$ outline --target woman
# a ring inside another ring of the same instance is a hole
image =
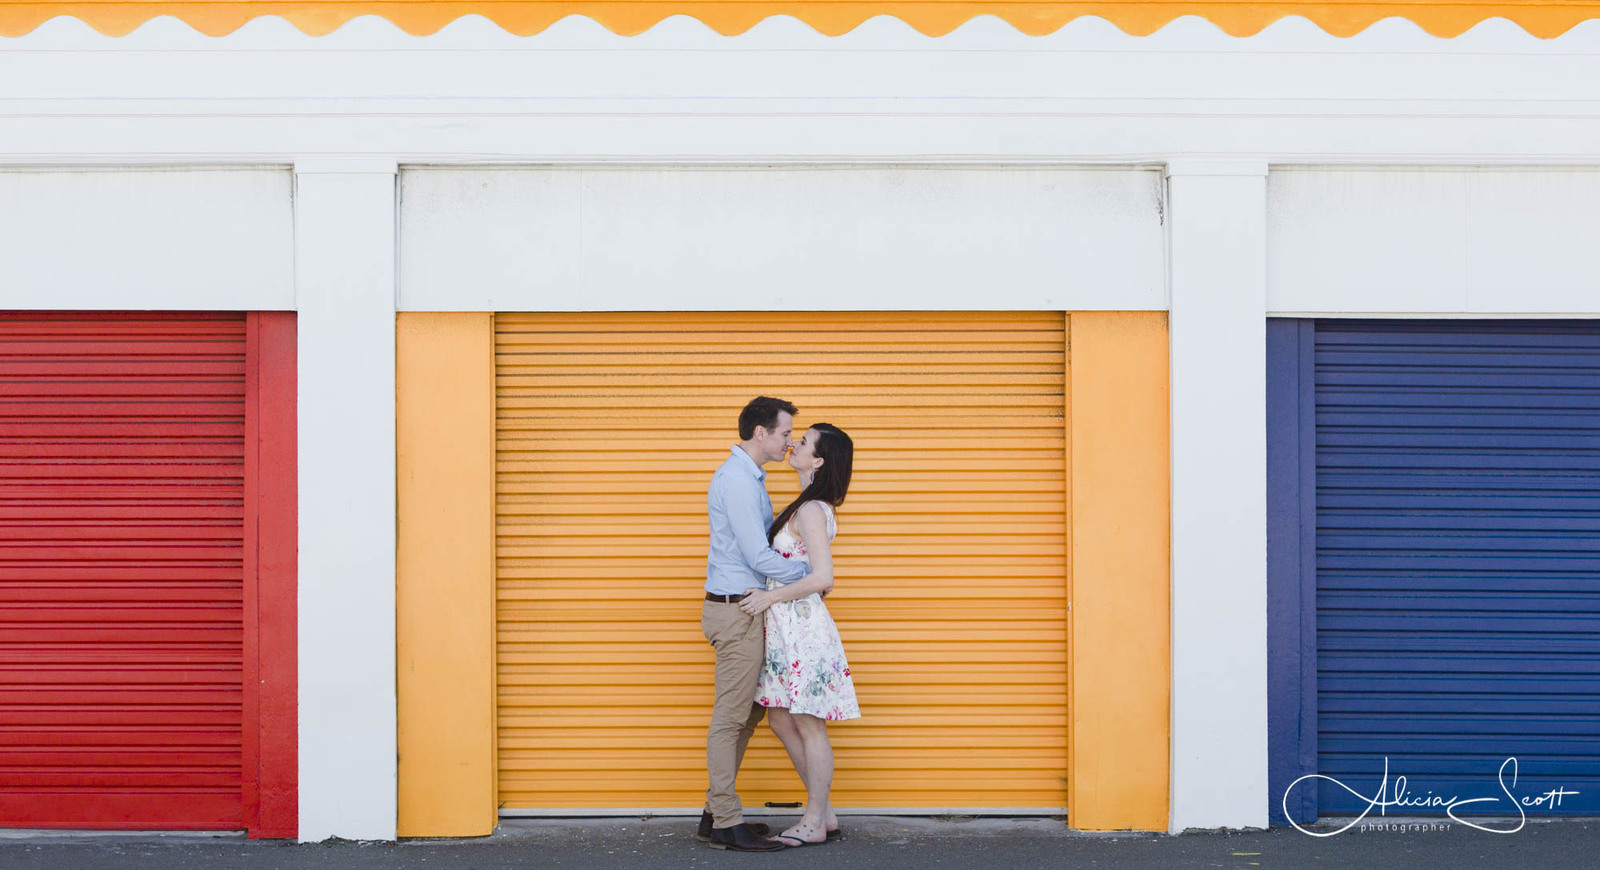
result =
[[[822,599],[835,583],[830,543],[837,530],[833,509],[844,501],[851,477],[853,446],[848,434],[826,423],[816,423],[794,446],[787,461],[799,474],[802,491],[798,498],[778,514],[769,530],[769,545],[787,558],[810,562],[813,571],[802,580],[781,586],[769,578],[766,590],[749,594],[740,606],[753,616],[765,612],[766,658],[759,680],[757,703],[770,708],[769,724],[786,749],[809,795],[801,821],[773,839],[793,849],[838,838],[838,819],[828,801],[834,766],[826,721],[858,718],[860,713],[840,637]]]

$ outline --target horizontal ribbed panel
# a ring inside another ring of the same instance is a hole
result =
[[[1320,771],[1372,796],[1388,757],[1391,775],[1407,775],[1410,793],[1501,798],[1461,810],[1516,815],[1495,779],[1506,757],[1519,759],[1518,796],[1537,795],[1560,785],[1583,793],[1556,806],[1529,806],[1527,812],[1600,812],[1600,506],[1600,329],[1582,323],[1496,322],[1423,323],[1322,321],[1316,326],[1318,742]],[[1325,781],[1318,797],[1323,813],[1361,812],[1367,803]],[[1442,812],[1437,808],[1390,808],[1389,812]]]
[[[242,581],[245,333],[243,315],[29,314],[0,314],[0,825],[98,827],[241,828]]]
[[[699,629],[706,556],[706,486],[737,437],[738,410],[755,394],[778,394],[801,406],[799,426],[820,419],[843,427],[857,443],[855,474],[835,546],[839,581],[830,599],[852,666],[865,718],[831,727],[838,760],[834,797],[843,806],[1055,807],[1065,805],[1066,680],[1063,314],[936,313],[501,315],[497,316],[499,798],[506,809],[698,806],[703,798],[713,656]],[[803,790],[775,739],[763,726],[745,762],[739,788],[747,806],[804,799]],[[792,470],[773,463],[767,482],[778,507],[798,493]]]

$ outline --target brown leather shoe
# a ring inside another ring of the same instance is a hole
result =
[[[696,840],[708,844],[712,839],[713,817],[709,810],[704,810],[695,835]],[[747,823],[748,828],[758,836],[765,837],[769,835],[771,828],[766,824],[757,822]]]
[[[712,829],[710,846],[713,848],[746,852],[768,852],[782,850],[785,846],[755,833],[749,824],[743,823],[729,827]]]

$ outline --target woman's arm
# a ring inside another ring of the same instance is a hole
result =
[[[775,603],[795,600],[814,593],[825,594],[832,589],[834,576],[825,510],[820,502],[806,502],[797,512],[794,519],[797,535],[806,548],[812,568],[811,573],[801,580],[770,590],[758,590],[747,595],[739,604],[747,614],[758,615]]]

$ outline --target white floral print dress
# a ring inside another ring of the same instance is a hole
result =
[[[820,595],[813,593],[802,598],[772,605],[765,613],[766,658],[758,682],[757,703],[767,707],[779,707],[829,720],[843,720],[861,717],[852,680],[839,633]],[[772,548],[788,559],[810,562],[805,546],[786,525],[773,539]],[[824,503],[830,540],[837,534],[837,525],[831,506]],[[769,590],[780,585],[770,578],[765,582]]]

